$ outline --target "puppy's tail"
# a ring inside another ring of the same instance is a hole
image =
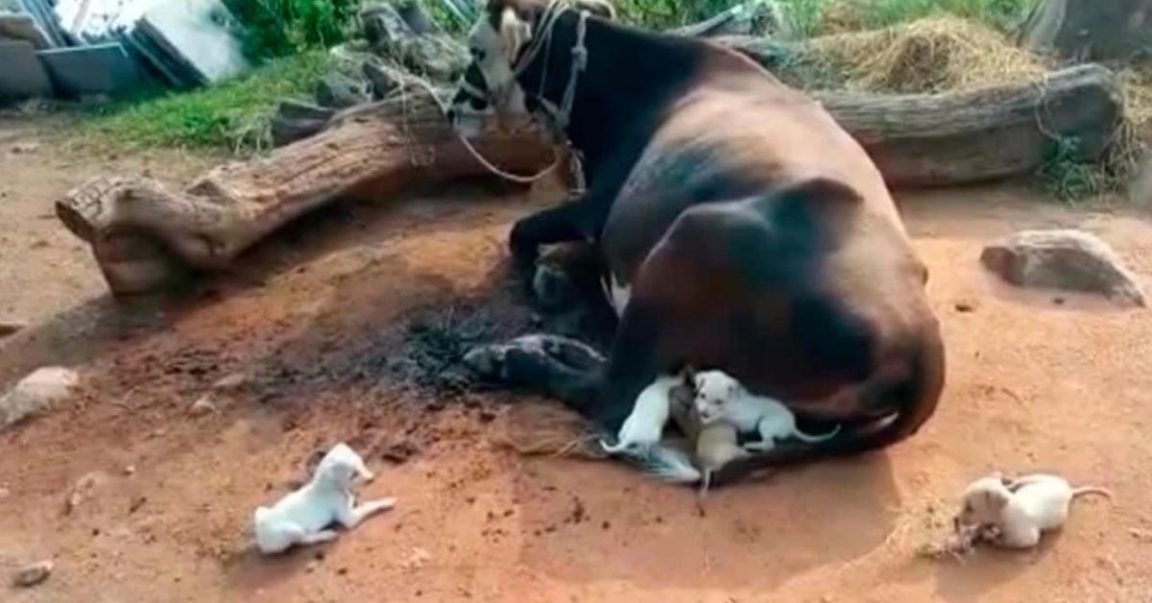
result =
[[[1072,498],[1074,499],[1085,494],[1099,494],[1111,501],[1113,500],[1113,495],[1111,491],[1103,487],[1091,486],[1081,486],[1083,487],[1074,488],[1072,492]]]

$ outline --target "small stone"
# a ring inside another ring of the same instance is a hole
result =
[[[28,142],[15,144],[11,148],[11,154],[31,154],[36,152],[40,147],[40,143],[36,142]]]
[[[54,570],[54,562],[50,560],[47,560],[29,565],[22,568],[16,574],[14,581],[15,586],[22,588],[28,588],[36,586],[46,581]]]
[[[233,391],[242,387],[248,380],[248,376],[243,373],[232,373],[218,380],[213,384],[212,388],[218,392]]]
[[[396,464],[401,464],[406,462],[419,453],[419,447],[411,441],[406,439],[398,439],[400,440],[390,441],[384,445],[380,454],[381,458],[389,462]]]
[[[124,468],[124,474],[127,476],[133,476],[136,472],[136,467],[133,465],[129,465]]]
[[[1129,534],[1136,540],[1142,542],[1152,542],[1152,531],[1135,528],[1129,529]]]
[[[336,573],[341,576],[347,575],[348,571],[347,567],[342,567],[338,569]]]
[[[201,417],[216,412],[218,409],[207,394],[196,401],[189,409],[189,414],[194,417]]]
[[[1078,230],[1053,230],[1021,231],[985,247],[980,258],[983,265],[1009,283],[1020,287],[1064,290],[1100,294],[1122,304],[1140,307],[1147,306],[1146,295],[1136,276],[1125,266],[1119,256],[1103,241],[1094,235]]]
[[[7,499],[11,494],[11,490],[6,487],[0,487],[0,501]]]
[[[19,332],[25,328],[25,324],[16,322],[0,322],[0,339],[11,336]]]
[[[968,313],[973,312],[977,309],[978,305],[975,301],[969,300],[960,300],[955,303],[955,309],[959,312],[964,313]]]

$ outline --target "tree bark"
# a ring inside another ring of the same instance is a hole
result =
[[[1095,61],[1147,59],[1152,47],[1152,0],[1043,0],[1035,7],[1021,30],[1020,41],[1022,46],[1037,52],[1054,52],[1062,57],[1082,61]]]
[[[57,204],[57,215],[73,233],[90,243],[112,291],[117,294],[144,292],[162,287],[185,269],[220,269],[246,248],[299,215],[331,202],[358,187],[371,185],[376,195],[382,190],[401,190],[418,182],[445,181],[488,172],[458,141],[437,106],[425,95],[412,94],[340,112],[322,133],[277,150],[267,157],[214,169],[183,191],[171,191],[145,178],[100,178],[82,185]],[[1031,172],[1044,163],[1054,138],[1076,138],[1083,160],[1097,159],[1106,147],[1120,115],[1114,75],[1102,66],[1087,65],[1053,73],[1044,81],[958,94],[895,96],[867,96],[831,92],[813,94],[862,143],[892,186],[952,185]],[[544,168],[551,155],[536,132],[485,136],[476,145],[488,160],[508,171],[528,174]]]
[[[444,181],[489,173],[457,139],[437,105],[427,96],[414,94],[358,107],[336,115],[324,132],[272,152],[268,157],[216,167],[182,191],[171,191],[152,179],[137,177],[97,178],[84,183],[56,204],[56,214],[72,233],[90,244],[113,294],[143,293],[162,288],[189,269],[211,270],[225,267],[242,251],[291,220],[361,187],[370,186],[374,194],[393,192],[425,182]],[[546,168],[552,156],[541,137],[528,131],[515,134],[489,134],[473,142],[479,152],[503,170],[529,175]]]
[[[1074,140],[1072,160],[1090,162],[1098,160],[1109,146],[1123,113],[1119,83],[1114,73],[1101,65],[1087,64],[1052,72],[1041,81],[957,93],[905,95],[874,95],[837,91],[809,92],[864,146],[892,187],[908,187],[957,185],[1035,172],[1049,157],[1056,143],[1063,140]],[[734,36],[715,40],[752,58],[772,71],[791,53],[789,44],[765,39]]]

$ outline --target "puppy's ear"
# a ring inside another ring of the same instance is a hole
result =
[[[500,14],[499,31],[502,44],[502,48],[505,58],[509,64],[514,64],[521,50],[532,39],[532,25],[531,21],[523,19],[513,7],[505,6]]]
[[[1002,509],[1008,504],[1008,495],[1003,491],[995,489],[989,489],[984,491],[983,495],[986,504],[988,508],[997,511]]]
[[[692,365],[688,364],[681,368],[680,376],[682,382],[685,386],[694,387],[695,383],[695,377],[696,371]]]

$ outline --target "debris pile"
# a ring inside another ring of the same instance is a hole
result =
[[[0,0],[0,65],[0,101],[55,97],[79,100],[103,99],[126,94],[149,87],[164,86],[182,89],[216,83],[248,69],[236,32],[236,22],[220,0],[188,0],[176,3],[157,0],[60,0],[53,4],[46,0]]]

